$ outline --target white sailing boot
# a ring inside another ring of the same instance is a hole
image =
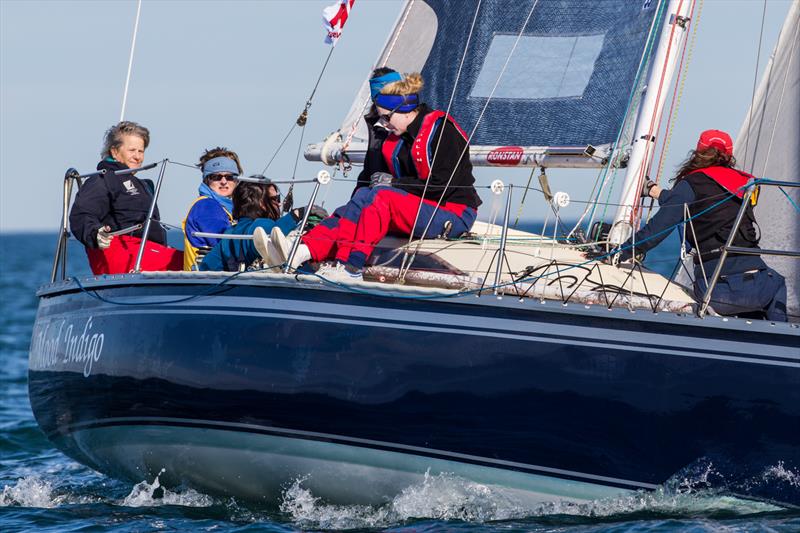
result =
[[[278,226],[272,229],[267,244],[267,257],[270,265],[280,266],[286,264],[291,248],[289,241]],[[310,251],[306,245],[300,244],[297,249],[290,268],[295,269],[312,258]]]
[[[337,261],[338,262],[324,262],[315,273],[326,280],[334,282],[351,281],[363,281],[363,274],[361,270],[357,270],[353,267],[344,264]]]
[[[256,227],[253,234],[253,242],[255,247],[261,258],[269,264],[268,250],[269,238],[265,231],[262,227]]]

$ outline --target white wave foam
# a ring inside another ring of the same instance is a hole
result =
[[[781,510],[774,505],[725,495],[709,488],[710,478],[715,472],[712,465],[708,464],[703,468],[673,480],[668,484],[654,491],[636,491],[618,497],[579,503],[556,500],[527,508],[510,494],[502,489],[481,484],[450,474],[426,475],[421,483],[409,487],[384,506],[333,505],[325,502],[302,485],[308,478],[298,479],[283,493],[280,509],[295,524],[303,528],[338,529],[371,528],[393,526],[411,519],[457,520],[481,523],[495,521],[559,515],[594,517],[622,516],[635,513],[644,512],[683,516],[709,515],[722,512],[744,515]],[[776,470],[774,475],[787,476],[785,471]]]
[[[208,507],[214,504],[213,499],[209,496],[198,492],[192,489],[187,489],[181,492],[173,492],[161,486],[159,476],[166,471],[162,469],[151,484],[143,481],[133,486],[130,493],[118,504],[127,507],[155,507],[165,505],[175,505],[189,507]]]
[[[14,485],[10,485],[4,486],[0,495],[0,507],[14,506],[44,508],[52,508],[62,504],[65,500],[65,496],[55,494],[53,486],[50,482],[42,479],[37,476],[19,478]]]

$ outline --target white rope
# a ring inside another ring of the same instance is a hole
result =
[[[139,24],[142,0],[138,0],[134,27],[130,52],[129,61],[126,79],[123,96],[120,117],[119,121],[122,122],[124,119],[128,92],[132,69],[135,47]]]

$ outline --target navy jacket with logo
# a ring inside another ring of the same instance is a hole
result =
[[[144,224],[153,196],[152,182],[138,178],[132,174],[116,175],[111,172],[127,169],[127,166],[111,159],[106,159],[97,164],[97,170],[107,170],[105,175],[89,178],[81,187],[72,206],[69,217],[70,228],[73,235],[88,248],[97,248],[96,237],[98,229],[107,225],[114,232],[140,223]],[[153,222],[147,239],[166,246],[166,232],[159,224]],[[140,229],[129,235],[141,237],[144,230]],[[157,205],[153,214],[156,220],[160,219]]]

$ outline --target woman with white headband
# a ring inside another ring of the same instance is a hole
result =
[[[202,173],[202,182],[199,187],[199,196],[192,204],[183,223],[184,237],[184,270],[193,270],[197,268],[198,259],[218,242],[218,239],[194,235],[198,232],[222,234],[233,224],[233,206],[232,197],[238,178],[243,171],[237,154],[223,147],[217,147],[205,151],[199,163]]]

